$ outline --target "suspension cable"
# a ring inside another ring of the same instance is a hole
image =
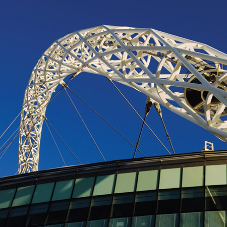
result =
[[[62,141],[69,150],[77,160],[80,164],[82,164],[80,160],[78,158],[70,148],[64,140],[52,125],[46,117],[44,118],[51,127]]]
[[[80,118],[89,134],[94,143],[98,150],[104,160],[105,162],[106,160],[104,156],[96,142],[89,129],[84,120],[79,112],[70,96],[67,91],[64,84],[61,85],[63,86],[66,93],[75,109]]]
[[[1,139],[2,137],[12,125],[20,115],[22,112],[22,110],[21,110],[11,123],[9,125],[1,135],[0,138]],[[44,107],[48,105],[50,102],[51,101],[56,97],[63,88],[61,87],[53,96],[47,103]],[[67,85],[76,75],[76,73],[72,75],[66,83]],[[28,115],[31,115],[41,107],[41,105],[36,108],[38,109],[36,109]],[[9,140],[8,138],[7,142]],[[36,97],[38,97],[37,95]],[[44,82],[43,83],[44,85]]]
[[[1,135],[0,138],[1,140],[2,137],[11,126],[16,120],[20,115],[22,111],[21,110],[18,114],[10,124]]]
[[[19,126],[11,135],[3,144],[0,148],[0,151],[4,146],[12,137],[19,129]]]
[[[142,133],[144,125],[146,118],[148,115],[148,114],[150,111],[152,104],[152,103],[148,97],[147,96],[147,100],[145,109],[145,113],[143,121],[139,135],[136,145],[136,148],[140,145],[139,144]],[[135,157],[136,153],[136,149],[135,150],[133,156],[133,160]]]
[[[172,144],[170,137],[165,124],[164,122],[164,118],[163,120],[161,109],[159,103],[155,102],[153,103],[156,110],[160,118],[163,125],[164,129],[166,133],[167,140],[169,141],[171,148],[174,154],[175,154],[175,151]]]
[[[11,139],[7,145],[1,150],[0,149],[0,154],[2,154],[5,150],[9,149],[8,148],[17,137],[18,135],[19,137],[19,132],[12,138],[14,139]]]
[[[135,145],[131,142],[122,134],[114,127],[104,118],[95,110],[87,103],[76,93],[67,85],[66,88],[67,88],[79,99],[90,109],[99,117],[108,125],[116,132],[124,139],[132,146],[138,150],[138,152],[139,152],[145,157],[147,156],[140,150],[134,146]]]
[[[128,100],[119,89],[113,82],[113,81],[108,78],[107,78],[114,86],[117,90],[122,96],[134,111],[144,123],[155,137],[165,149],[170,155],[171,153],[169,151],[158,137],[154,132],[148,125],[141,116],[132,105]]]
[[[66,166],[66,163],[64,159],[58,146],[56,142],[50,129],[46,121],[45,122],[47,127],[53,140],[58,151],[65,166]]]

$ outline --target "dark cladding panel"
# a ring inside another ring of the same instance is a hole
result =
[[[204,211],[204,201],[205,203],[204,194],[204,188],[202,187],[197,187],[193,188],[186,188],[182,189],[182,199],[181,212],[193,212]]]
[[[45,203],[43,204],[39,204],[31,205],[28,216],[26,223],[28,224],[25,226],[39,226],[44,225],[47,214],[48,208],[49,203]]]
[[[49,212],[48,217],[47,224],[64,223],[66,219],[67,213],[68,211],[69,201],[62,201],[60,202],[53,202],[51,203]]]
[[[135,208],[134,215],[136,216],[143,215],[156,214],[157,200],[157,191],[149,191],[147,192],[141,192],[136,194],[135,204]]]
[[[71,202],[70,207],[70,211],[68,219],[68,222],[77,222],[86,221],[88,218],[90,203],[91,199],[89,198],[82,198],[80,199],[76,199]]]
[[[92,201],[90,215],[89,219],[93,220],[96,219],[107,219],[111,216],[110,215],[112,200],[112,196],[103,196],[99,197],[94,197]]]

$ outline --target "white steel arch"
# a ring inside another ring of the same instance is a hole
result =
[[[227,142],[227,122],[224,117],[227,113],[227,84],[226,86],[227,78],[227,55],[207,45],[152,29],[126,27],[100,26],[69,34],[53,43],[44,53],[33,70],[24,96],[20,127],[19,150],[19,173],[38,171],[39,151],[40,141],[43,121],[45,117],[46,108],[52,94],[58,85],[63,82],[64,78],[72,74],[76,75],[83,71],[103,75],[110,79],[131,87],[149,96],[152,100],[161,104],[172,111],[211,132],[221,139]]]

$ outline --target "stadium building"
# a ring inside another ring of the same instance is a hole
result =
[[[62,227],[165,227],[226,227],[227,195],[227,151],[204,151],[195,153],[113,161],[84,165],[72,166],[41,171],[6,177],[0,179],[0,226],[5,227],[35,226]]]

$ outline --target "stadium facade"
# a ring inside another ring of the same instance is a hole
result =
[[[67,227],[222,227],[227,226],[226,220],[227,206],[227,151],[205,151],[195,153],[154,157],[113,161],[93,164],[65,167],[0,178],[0,227],[36,226]]]

